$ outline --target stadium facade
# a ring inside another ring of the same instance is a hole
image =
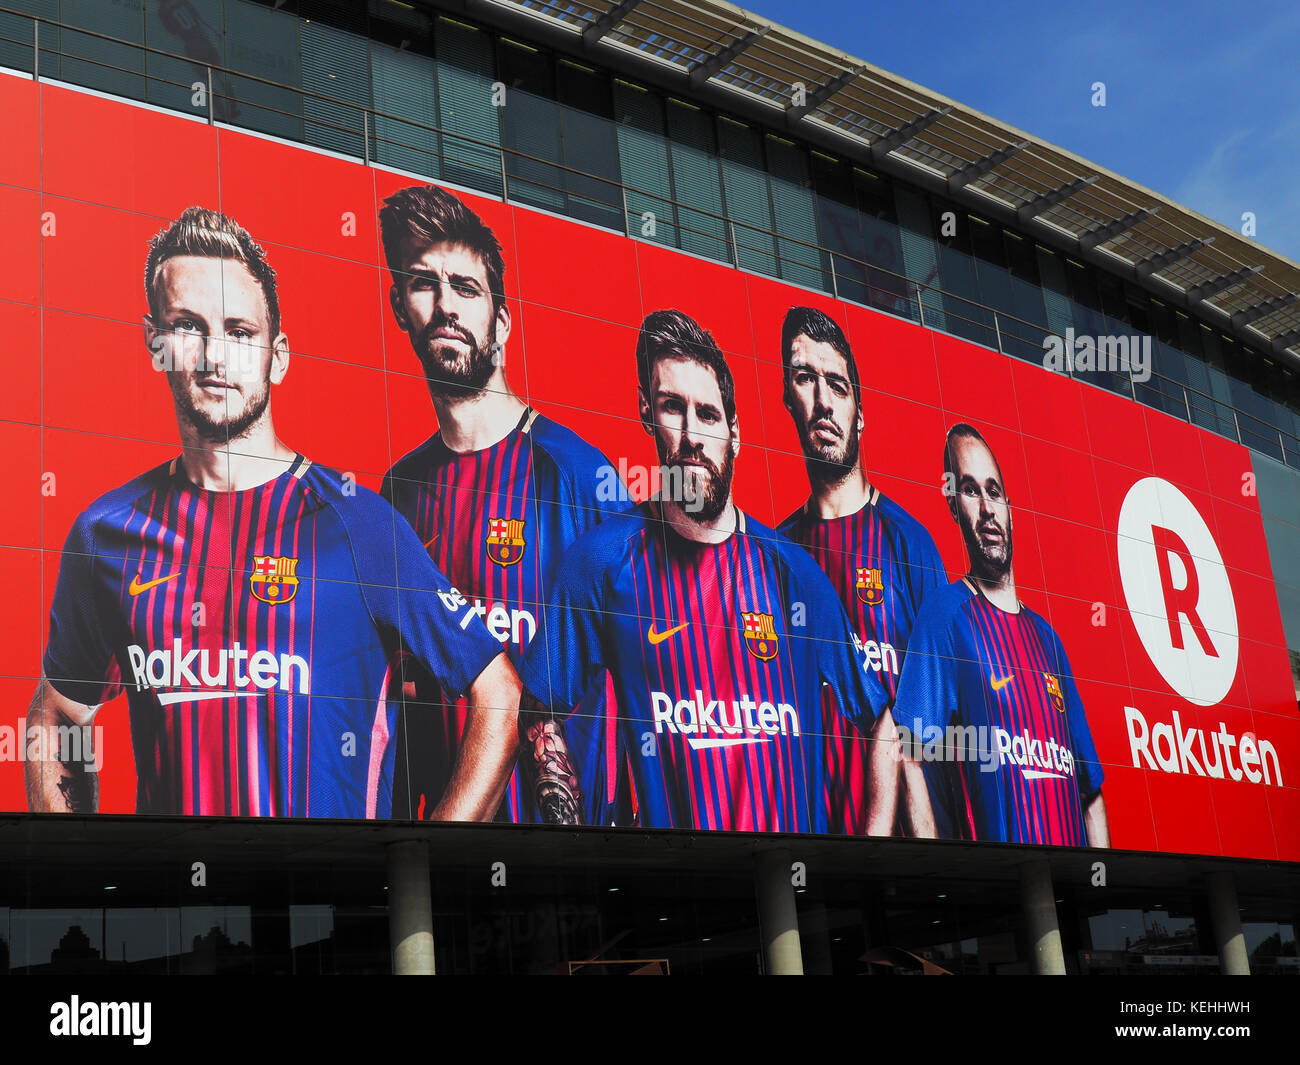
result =
[[[11,608],[0,681],[0,971],[18,973],[1173,973],[1300,974],[1300,267],[1252,239],[1059,148],[740,8],[711,0],[344,2],[297,0],[9,0],[0,7],[0,193],[7,250],[0,300],[9,353],[0,420],[14,498],[0,560]]]

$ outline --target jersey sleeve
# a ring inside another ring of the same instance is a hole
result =
[[[605,667],[601,636],[603,579],[600,567],[594,564],[587,537],[576,542],[562,557],[547,596],[539,633],[530,643],[523,660],[520,673],[524,689],[554,714],[566,716],[576,707],[601,676]]]
[[[945,728],[959,713],[958,659],[952,615],[945,605],[932,597],[930,603],[923,608],[909,639],[907,653],[902,669],[893,714],[896,725],[920,733],[930,726]]]
[[[42,664],[44,676],[60,695],[79,703],[95,707],[111,697],[115,662],[109,634],[113,625],[101,609],[100,595],[94,580],[95,548],[88,521],[83,514],[74,525],[64,545],[55,593],[51,608],[49,636]]]
[[[458,698],[504,648],[488,631],[468,601],[432,561],[407,522],[390,507],[372,495],[373,506],[364,507],[364,530],[350,537],[357,562],[357,579],[375,624],[395,638],[400,650],[420,662],[449,697]]]
[[[1058,639],[1057,643],[1063,668],[1062,682],[1071,739],[1076,760],[1076,780],[1080,794],[1085,799],[1089,798],[1101,788],[1104,777],[1104,773],[1087,720],[1082,700],[1073,676],[1068,659]]]
[[[907,556],[908,564],[908,589],[915,617],[928,595],[946,585],[946,574],[943,563],[933,539],[927,530],[918,524]]]

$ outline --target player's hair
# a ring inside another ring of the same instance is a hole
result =
[[[788,380],[791,365],[793,341],[801,335],[814,342],[828,344],[844,358],[855,398],[859,395],[859,376],[855,358],[848,340],[842,329],[837,322],[820,309],[804,306],[795,306],[788,309],[783,322],[781,348],[783,370]]]
[[[710,332],[704,329],[691,317],[676,309],[656,310],[646,316],[641,326],[636,348],[638,382],[644,394],[650,398],[650,380],[655,363],[666,358],[687,358],[711,370],[718,382],[726,418],[730,423],[736,417],[734,379],[725,357]]]
[[[967,423],[958,423],[949,428],[945,438],[943,458],[945,481],[956,474],[955,440],[961,438],[973,439],[984,445],[989,451],[998,467],[999,476],[1001,480],[1001,470],[995,453],[978,429]]]
[[[448,243],[463,245],[478,255],[484,266],[495,312],[505,303],[504,282],[505,266],[501,244],[492,229],[460,199],[443,189],[430,185],[407,187],[388,197],[379,213],[381,235],[386,261],[395,285],[402,267],[401,256],[402,244],[408,238],[429,245]]]
[[[242,263],[260,284],[265,298],[272,337],[280,333],[280,313],[275,272],[268,262],[264,250],[241,225],[220,212],[197,206],[191,206],[166,228],[158,232],[151,240],[144,273],[146,295],[151,315],[157,315],[157,280],[160,269],[167,260],[180,256],[195,256],[227,259]]]

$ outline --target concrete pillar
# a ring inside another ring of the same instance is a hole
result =
[[[761,942],[765,961],[765,970],[768,975],[803,975],[803,964],[794,889],[791,880],[792,859],[788,850],[778,849],[760,852],[756,857],[755,880]]]
[[[435,962],[428,844],[418,839],[391,843],[387,848],[388,905],[392,959],[394,975],[435,975]]]
[[[1066,970],[1054,895],[1050,864],[1047,859],[1034,859],[1019,866],[1021,895],[1031,955],[1029,960],[1033,973],[1040,975],[1066,975]]]
[[[1220,961],[1220,972],[1224,975],[1250,975],[1250,967],[1243,934],[1234,879],[1230,871],[1216,871],[1209,873],[1206,877],[1213,934]]]

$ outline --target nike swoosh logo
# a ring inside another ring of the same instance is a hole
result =
[[[435,534],[432,538],[425,542],[423,546],[428,550],[436,543],[440,536],[440,534]]]
[[[179,576],[181,571],[177,571],[164,577],[141,583],[139,573],[133,578],[128,588],[129,594],[134,597],[154,587],[162,584]]]
[[[1014,679],[1014,675],[1008,675],[1002,678],[996,680],[990,673],[990,684],[993,691],[1000,691]]]
[[[683,623],[663,632],[657,632],[653,624],[647,629],[647,639],[652,646],[658,645],[677,633],[688,627],[689,623]]]

